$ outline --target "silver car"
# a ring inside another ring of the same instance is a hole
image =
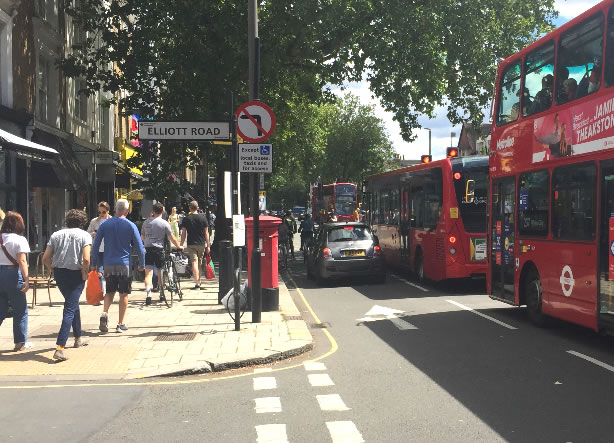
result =
[[[338,279],[348,277],[367,277],[375,279],[379,283],[384,283],[386,278],[386,270],[383,254],[374,235],[368,225],[360,222],[350,222],[346,223],[328,223],[321,226],[315,240],[307,252],[307,258],[306,262],[308,278],[315,278],[319,285],[330,279]]]

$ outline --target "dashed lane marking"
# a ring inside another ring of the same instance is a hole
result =
[[[345,404],[341,398],[339,394],[330,394],[328,395],[316,395],[316,398],[322,411],[345,411],[350,409]]]
[[[487,315],[452,300],[448,300],[446,301],[457,306],[463,309],[471,312],[481,317],[489,320],[504,327],[513,330],[519,329]]]
[[[255,391],[262,390],[268,390],[277,388],[276,377],[255,377],[253,380],[253,387]]]
[[[310,383],[313,387],[328,386],[332,386],[335,384],[334,383],[328,374],[308,374],[308,378]]]
[[[565,351],[570,354],[585,360],[603,368],[611,372],[614,372],[614,367],[598,360],[594,358],[578,352],[571,350]]]
[[[257,443],[288,443],[286,428],[286,424],[270,424],[266,425],[262,425],[256,426],[257,438]]]
[[[333,421],[331,422],[326,422],[326,424],[330,433],[333,443],[361,443],[365,441],[362,436],[352,421]]]
[[[393,277],[407,285],[414,287],[424,292],[429,292],[429,290],[423,287],[409,281],[401,277],[394,275],[393,276]]]
[[[282,412],[281,402],[280,401],[280,397],[265,397],[263,398],[258,398],[254,399],[255,403],[255,409],[256,413],[273,413]]]
[[[256,374],[257,373],[263,373],[272,372],[272,368],[268,367],[263,367],[265,368],[255,368],[253,372]]]
[[[310,371],[322,371],[327,369],[325,364],[320,362],[316,362],[310,361],[304,363],[305,370]]]

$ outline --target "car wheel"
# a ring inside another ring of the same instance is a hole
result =
[[[528,317],[533,324],[539,327],[545,326],[546,320],[545,316],[542,311],[542,289],[541,280],[538,273],[535,271],[531,271],[527,277],[525,284],[525,292]]]

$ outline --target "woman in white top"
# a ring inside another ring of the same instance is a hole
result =
[[[30,251],[28,240],[22,235],[26,232],[22,216],[18,212],[9,211],[6,215],[0,233],[0,326],[6,317],[9,299],[13,309],[13,333],[15,346],[14,350],[19,351],[27,347],[28,319],[26,294],[29,288],[28,266],[26,256]]]
[[[83,346],[79,303],[79,299],[82,294],[88,274],[92,241],[92,236],[82,229],[87,223],[87,215],[83,210],[72,209],[66,214],[65,223],[66,227],[52,234],[50,238],[43,257],[43,263],[54,270],[54,277],[60,291],[65,299],[62,322],[56,343],[57,347],[53,359],[60,361],[67,360],[64,350],[71,328],[75,339],[74,348]]]

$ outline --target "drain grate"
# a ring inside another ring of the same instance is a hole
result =
[[[155,341],[189,341],[193,340],[196,336],[196,333],[172,333],[170,334],[162,334],[158,336],[153,340]]]
[[[287,316],[285,315],[283,316],[284,320],[302,320],[302,317],[300,316]]]
[[[328,322],[323,322],[321,323],[313,323],[310,325],[312,329],[313,328],[328,328],[330,327],[330,323]]]

